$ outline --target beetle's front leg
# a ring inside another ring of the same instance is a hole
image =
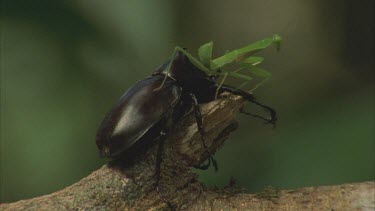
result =
[[[269,112],[271,117],[272,118],[268,119],[259,115],[252,114],[248,112],[241,110],[241,113],[265,120],[266,122],[271,124],[275,126],[276,120],[277,122],[276,112],[274,109],[261,103],[257,101],[253,95],[240,89],[235,88],[227,85],[222,85],[219,89],[219,93],[225,92],[226,91],[232,94],[241,96],[242,97],[246,100],[251,102],[263,108]]]
[[[205,135],[202,118],[201,109],[198,103],[197,99],[195,95],[191,93],[190,95],[191,99],[192,99],[194,112],[198,128],[198,131],[200,134],[202,142],[204,148],[208,154],[208,164],[204,165],[196,166],[193,167],[200,169],[205,170],[210,166],[211,162],[211,160],[216,172],[218,170],[217,161],[214,159],[212,154],[206,145],[205,139]]]

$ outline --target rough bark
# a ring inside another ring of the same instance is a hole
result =
[[[47,195],[31,199],[0,205],[0,210],[71,210],[75,209],[116,210],[166,210],[170,209],[166,202],[170,203],[175,209],[182,210],[375,210],[375,182],[369,182],[332,186],[312,187],[293,190],[284,190],[268,189],[256,194],[245,194],[240,188],[230,187],[220,190],[208,189],[198,182],[197,177],[191,170],[192,166],[200,164],[207,158],[207,154],[203,148],[193,115],[189,114],[179,124],[174,126],[170,132],[164,146],[159,189],[164,199],[157,193],[155,186],[155,163],[158,144],[154,144],[146,148],[141,148],[142,156],[135,156],[131,163],[127,159],[109,163],[80,181],[60,191]],[[213,153],[223,144],[229,133],[236,129],[238,125],[235,120],[235,116],[243,105],[242,98],[230,95],[226,95],[221,99],[210,103],[203,106],[204,121],[207,145]],[[152,142],[158,143],[158,139]]]

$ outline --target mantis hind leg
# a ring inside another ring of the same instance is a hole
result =
[[[272,108],[257,101],[253,95],[247,92],[228,85],[222,85],[219,89],[219,93],[225,92],[225,91],[235,95],[238,95],[242,97],[246,100],[255,104],[263,108],[269,112],[270,116],[270,118],[267,118],[256,114],[252,114],[243,110],[240,112],[257,118],[259,118],[275,126],[275,124],[277,120],[276,111]]]

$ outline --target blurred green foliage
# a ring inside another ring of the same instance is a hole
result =
[[[275,130],[256,119],[239,116],[240,127],[217,154],[220,170],[216,173],[211,171],[199,172],[201,180],[208,185],[225,186],[232,176],[252,193],[270,185],[282,188],[372,180],[375,174],[374,139],[374,42],[373,1],[367,0],[357,3],[353,1],[299,1],[295,0],[273,1],[223,1],[158,1],[132,0],[126,1],[112,0],[108,1],[92,0],[71,1],[25,0],[2,0],[1,5],[1,89],[0,202],[8,202],[49,193],[74,183],[102,165],[94,142],[96,130],[104,115],[128,87],[149,74],[169,56],[177,44],[194,50],[211,39],[215,42],[214,56],[223,54],[226,49],[234,49],[276,33],[283,36],[282,52],[267,50],[259,55],[268,59],[264,66],[274,75],[267,84],[254,92],[259,100],[275,108],[279,114],[278,126]]]

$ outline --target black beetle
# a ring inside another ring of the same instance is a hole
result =
[[[209,102],[215,99],[216,95],[226,91],[239,96],[262,107],[270,112],[271,119],[267,119],[260,116],[244,112],[246,114],[261,118],[270,123],[274,124],[276,120],[276,112],[271,108],[256,101],[254,97],[247,92],[230,86],[216,83],[219,75],[209,75],[205,72],[197,68],[184,53],[184,48],[183,51],[175,51],[170,61],[155,70],[151,76],[139,81],[125,92],[118,102],[107,115],[101,124],[97,133],[96,142],[102,156],[112,158],[114,158],[125,155],[126,162],[137,156],[142,155],[142,151],[139,151],[139,145],[150,145],[156,137],[160,137],[156,160],[155,173],[156,179],[155,186],[157,192],[160,196],[168,205],[174,211],[174,206],[163,195],[159,190],[161,157],[164,141],[168,132],[169,127],[168,122],[177,122],[185,114],[193,108],[203,146],[208,155],[208,164],[197,166],[194,167],[201,169],[207,169],[212,164],[217,171],[217,164],[205,143],[204,130],[202,121],[201,110],[199,104]]]
[[[196,67],[182,51],[176,51],[172,60],[157,68],[151,76],[139,81],[133,86],[126,91],[119,101],[106,116],[98,130],[96,142],[102,156],[111,158],[115,158],[121,154],[126,154],[131,152],[131,148],[147,136],[146,142],[157,136],[165,137],[168,129],[167,123],[169,120],[178,121],[181,116],[193,108],[202,142],[204,147],[208,153],[209,164],[196,167],[203,169],[207,169],[212,160],[215,169],[218,169],[216,163],[205,144],[204,137],[204,131],[199,103],[200,104],[209,102],[215,99],[215,94],[226,92],[241,96],[245,99],[262,107],[270,112],[271,118],[267,119],[257,115],[253,116],[262,118],[268,122],[274,124],[276,120],[276,112],[271,108],[256,101],[252,95],[242,90],[226,85],[218,85],[217,81],[218,75],[209,75]]]

